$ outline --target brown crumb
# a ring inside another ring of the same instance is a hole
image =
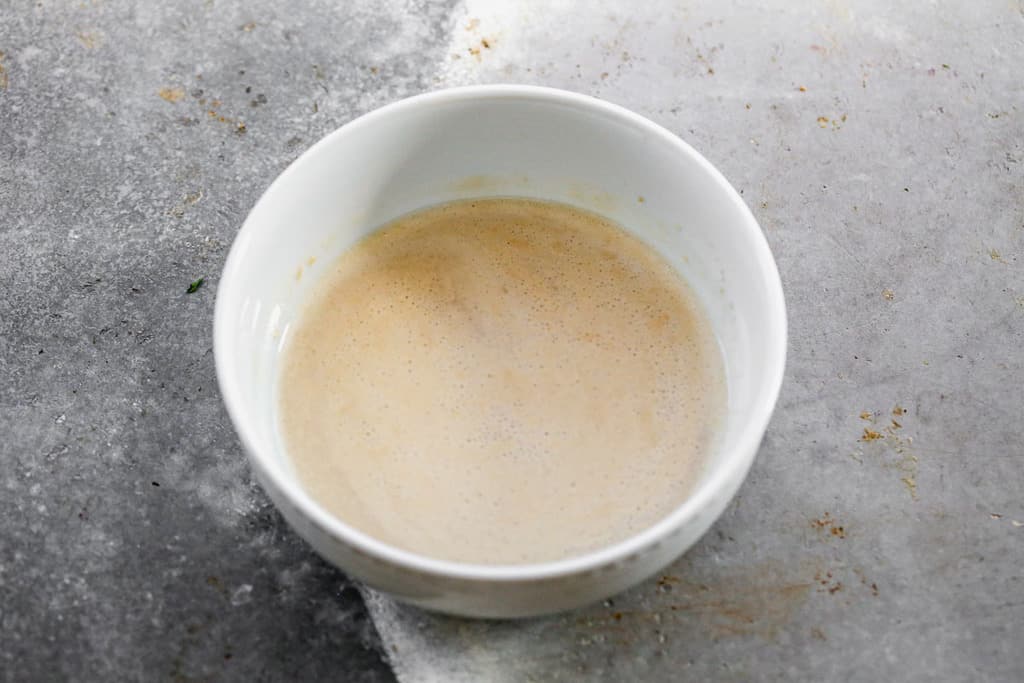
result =
[[[860,419],[867,421],[872,419],[872,413],[871,413],[867,411],[864,411],[860,413]]]
[[[829,118],[824,116],[819,116],[817,119],[818,126],[822,128],[826,128],[829,122]]]
[[[183,88],[179,87],[173,88],[163,88],[158,91],[158,95],[167,102],[173,103],[177,103],[185,97],[185,92]]]
[[[893,416],[901,416],[905,414],[906,410],[897,404],[892,411]]]
[[[883,435],[876,431],[866,428],[865,427],[863,434],[859,440],[867,442],[876,440],[881,439]]]
[[[996,513],[990,513],[990,517],[997,520],[1002,518],[1003,516],[1002,514]]]
[[[893,430],[894,429],[898,429],[902,428],[902,424],[897,421],[894,419],[891,420]]]
[[[482,39],[481,41],[481,45],[486,49],[490,49],[491,45],[487,39]]]
[[[242,31],[246,32],[250,32],[256,28],[256,22],[249,22],[240,27]]]
[[[751,105],[750,103],[746,103],[745,106],[746,109],[749,110],[751,109]]]
[[[612,616],[614,620],[619,621],[621,621],[623,614],[620,612],[615,612]]]
[[[839,591],[842,590],[843,586],[842,582],[837,582],[834,586],[829,587],[828,591],[830,594],[834,594]]]
[[[804,86],[799,86],[798,90],[801,92],[806,92],[807,90],[808,89]]]
[[[878,588],[876,583],[871,583],[870,587],[874,596],[878,596],[879,592]]]
[[[890,301],[894,299],[894,294],[893,290],[889,289],[883,289],[882,294],[883,298]]]
[[[833,526],[830,530],[831,534],[840,538],[843,539],[845,538],[845,532],[844,527],[840,526]]]

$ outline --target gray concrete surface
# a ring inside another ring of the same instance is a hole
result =
[[[1019,680],[1024,678],[1024,495],[1024,81],[1024,5],[1003,0],[974,3],[780,2],[424,2],[278,3],[199,0],[163,8],[120,1],[0,3],[0,677],[4,680],[344,680],[461,681],[580,680]],[[226,250],[245,212],[269,181],[306,146],[353,116],[406,95],[446,85],[500,81],[539,83],[584,91],[628,106],[671,128],[707,155],[739,188],[762,223],[780,266],[791,310],[790,362],[781,402],[754,469],[736,501],[704,540],[663,575],[602,605],[564,616],[513,623],[483,623],[430,616],[364,590],[376,630],[352,585],[295,539],[255,485],[217,396],[209,338],[214,288]],[[184,290],[199,276],[207,283],[192,295]]]

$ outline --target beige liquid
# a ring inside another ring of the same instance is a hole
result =
[[[701,472],[718,418],[724,413],[725,393],[721,359],[710,327],[682,280],[660,255],[607,219],[563,205],[510,197],[445,204],[398,219],[342,254],[295,325],[285,353],[280,384],[280,422],[287,450],[307,491],[338,518],[382,541],[435,558],[485,564],[512,564],[562,559],[612,544],[652,525],[682,503]]]

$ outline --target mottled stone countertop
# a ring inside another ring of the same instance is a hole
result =
[[[1,680],[350,681],[697,680],[1024,680],[1024,122],[1024,5],[1010,0],[937,4],[852,1],[526,2],[197,0],[172,2],[0,2],[0,676]],[[758,460],[739,495],[705,539],[664,574],[600,606],[525,623],[475,622],[426,615],[359,588],[315,556],[285,525],[253,479],[218,396],[211,347],[212,311],[219,270],[246,211],[276,174],[315,140],[363,112],[408,95],[446,85],[517,81],[570,88],[625,105],[668,127],[703,152],[739,188],[765,230],[780,266],[790,311],[790,353],[785,388]]]

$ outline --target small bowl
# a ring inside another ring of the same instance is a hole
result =
[[[783,376],[786,344],[786,314],[780,278],[763,233],[740,196],[708,161],[670,132],[633,112],[588,96],[540,87],[493,85],[442,90],[400,101],[358,118],[318,142],[285,170],[257,202],[234,241],[218,287],[214,326],[216,366],[220,388],[230,416],[260,482],[292,527],[328,560],[352,576],[403,601],[433,610],[474,617],[521,617],[569,609],[607,597],[657,573],[695,543],[723,511],[750,468],[776,402]],[[522,565],[470,565],[423,556],[383,543],[330,514],[305,492],[282,446],[276,415],[277,369],[290,327],[312,287],[338,255],[364,235],[398,216],[438,203],[486,196],[520,196],[563,202],[602,214],[633,232],[667,258],[686,278],[711,320],[725,362],[728,402],[717,447],[691,494],[675,510],[648,529],[610,547],[557,561]]]

